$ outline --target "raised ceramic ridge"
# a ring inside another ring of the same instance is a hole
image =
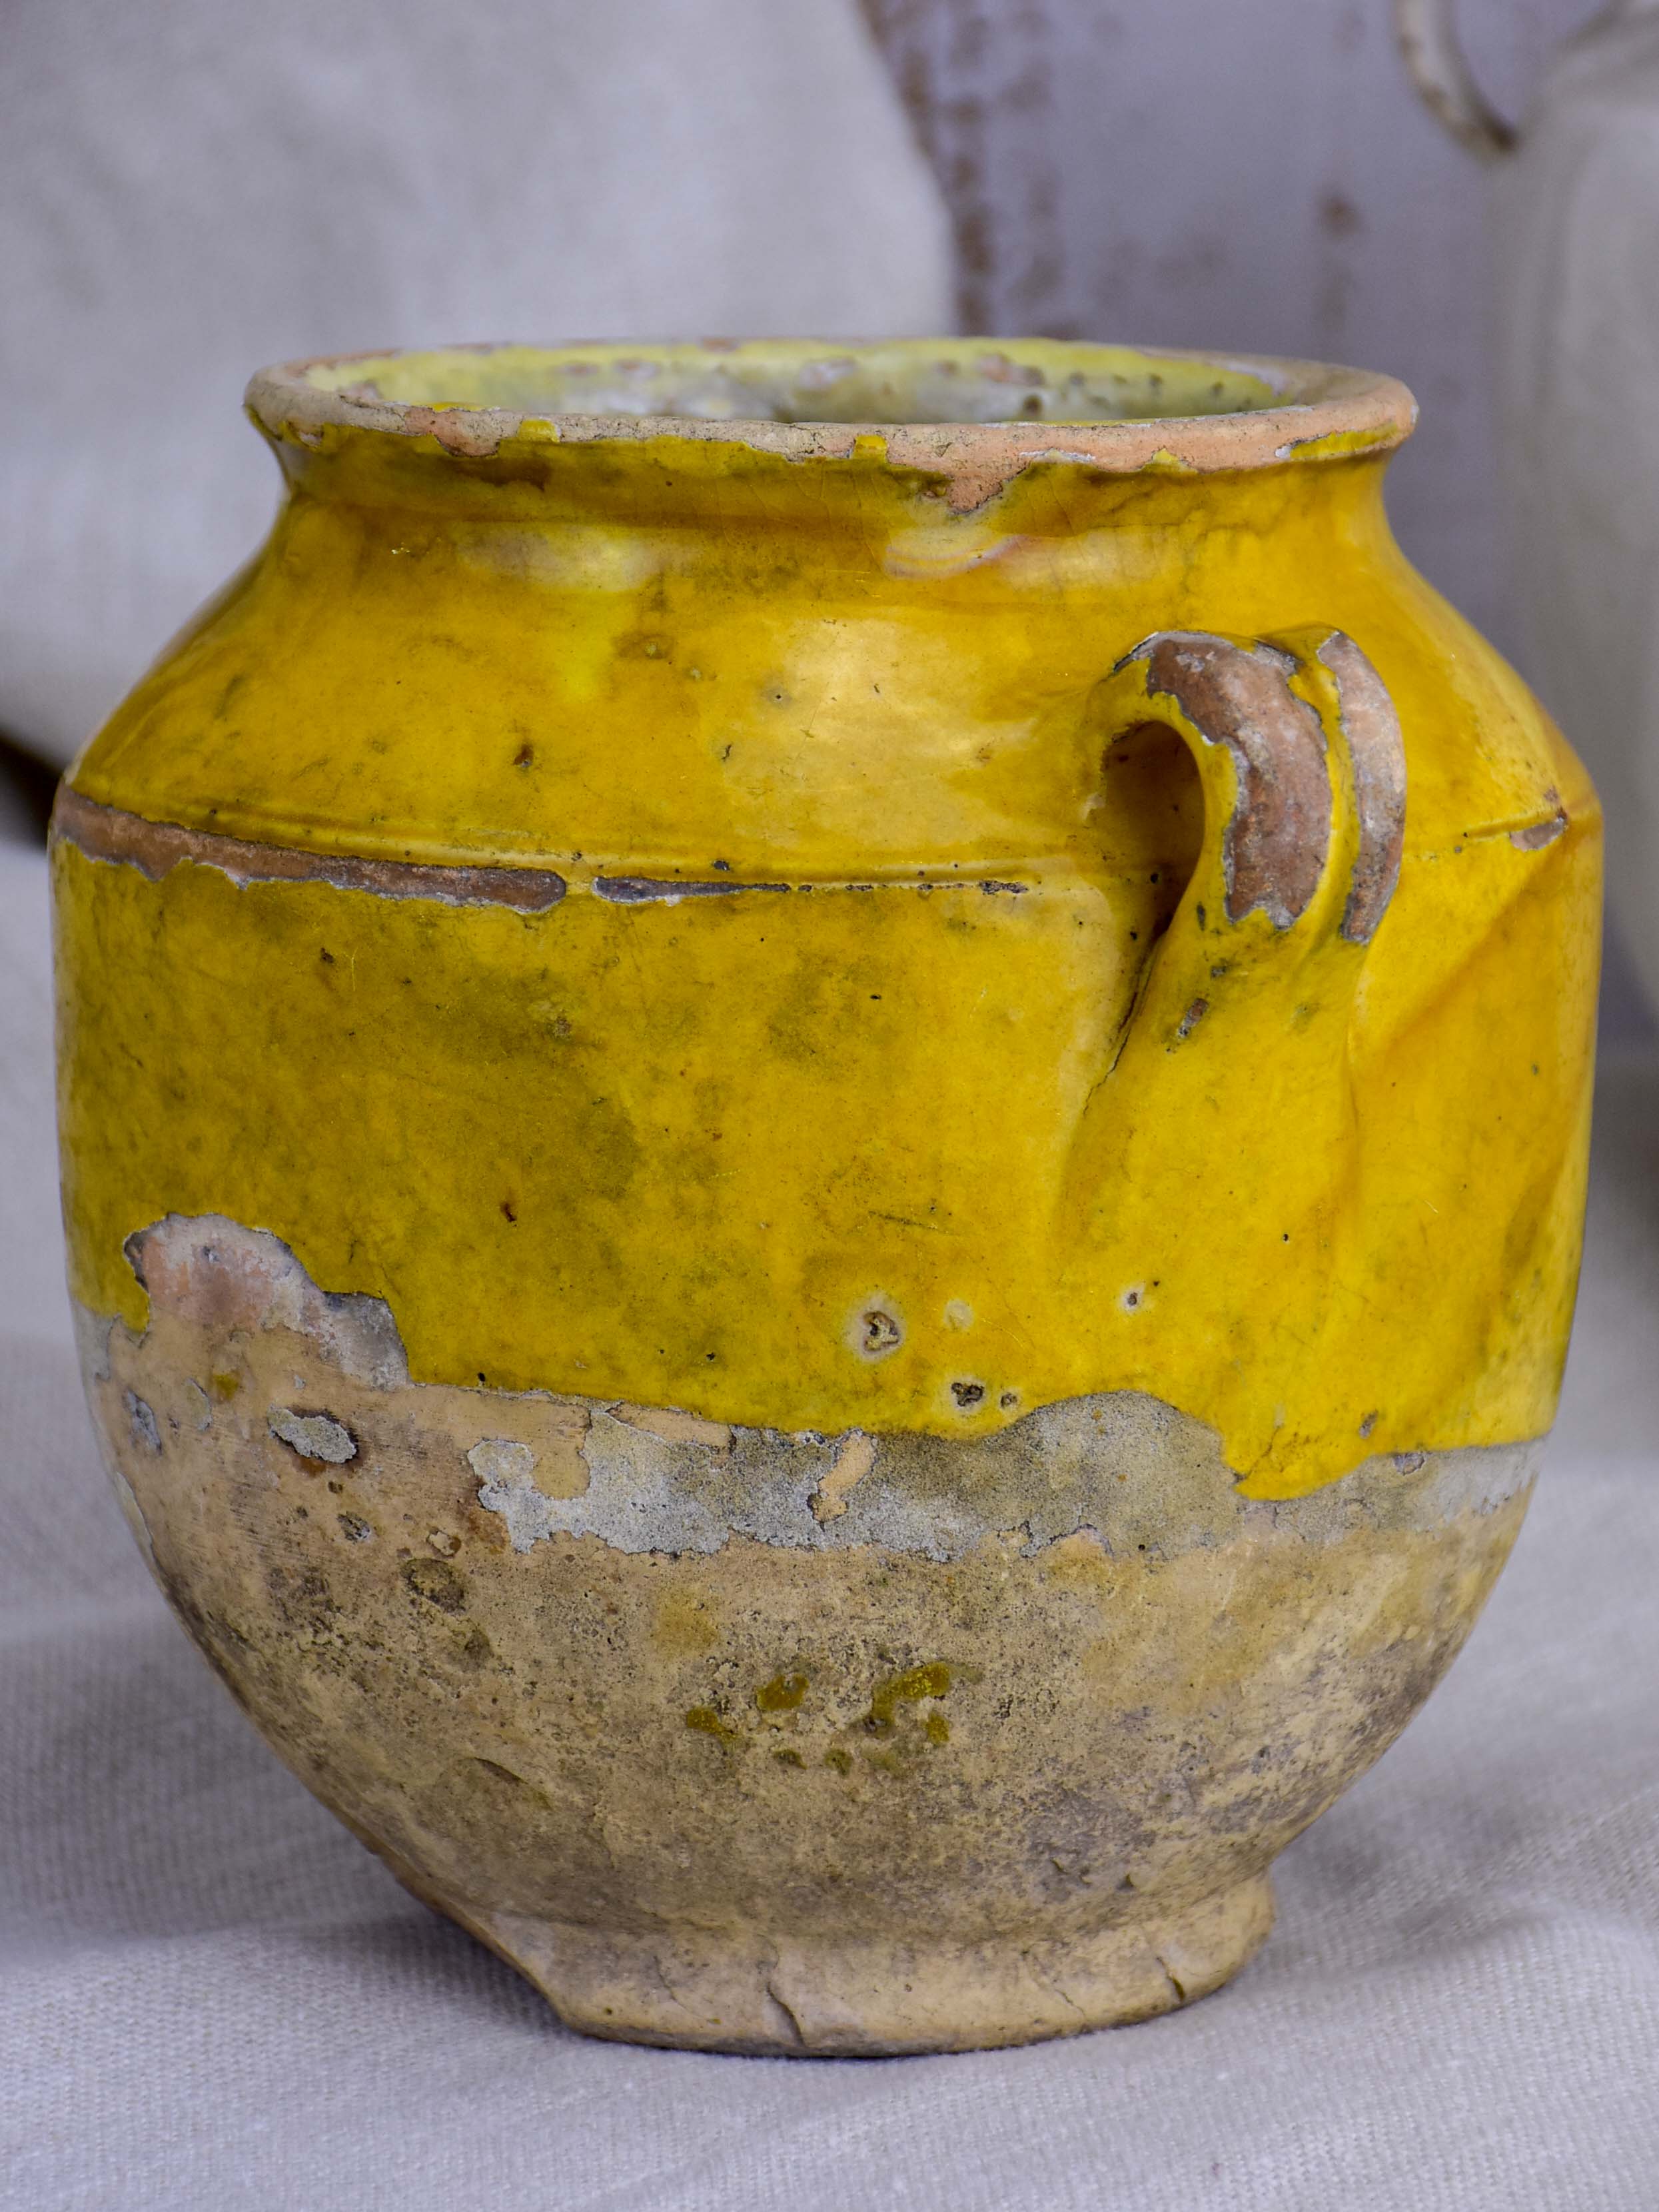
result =
[[[184,861],[215,868],[241,889],[252,883],[317,882],[380,897],[433,899],[447,904],[502,906],[521,913],[543,913],[562,900],[568,885],[560,873],[532,866],[446,865],[301,849],[278,842],[257,842],[147,817],[88,799],[66,781],[59,788],[52,815],[53,835],[73,846],[88,860],[131,866],[155,882]]]
[[[319,443],[331,429],[429,439],[447,453],[475,459],[491,457],[509,441],[544,445],[675,440],[744,447],[798,462],[842,460],[873,451],[890,465],[944,477],[954,507],[978,506],[1033,462],[1070,462],[1114,473],[1164,468],[1185,471],[1232,471],[1389,451],[1411,434],[1418,409],[1408,389],[1392,377],[1346,367],[1286,358],[1135,348],[1154,374],[1159,364],[1212,368],[1220,376],[1252,378],[1281,397],[1280,404],[1232,411],[1079,421],[792,421],[670,413],[554,411],[384,398],[369,380],[341,387],[338,376],[355,365],[516,350],[480,346],[306,359],[264,368],[251,379],[245,400],[252,416],[273,436]],[[986,339],[915,341],[919,357],[940,351],[969,365],[1030,350],[1064,355],[1054,342]],[[613,356],[619,368],[681,349],[618,346],[525,349],[563,362],[581,352]],[[896,349],[822,341],[824,357],[856,360]],[[763,356],[767,342],[707,342],[716,356]],[[779,359],[796,368],[803,342],[776,342]],[[1103,349],[1078,345],[1079,363]]]
[[[562,861],[556,872],[534,855],[487,866],[435,859],[391,859],[369,853],[370,836],[358,831],[349,853],[289,842],[296,829],[257,841],[151,817],[90,798],[66,780],[59,787],[52,819],[52,835],[94,862],[132,867],[151,882],[160,882],[183,862],[215,869],[239,888],[264,883],[325,883],[331,887],[390,899],[430,899],[455,905],[498,905],[525,914],[546,913],[572,891],[591,895],[612,906],[665,905],[748,892],[778,894],[819,890],[963,891],[1018,897],[1037,887],[1046,863],[1002,864],[1002,873],[948,863],[850,878],[792,874],[786,879],[672,872],[677,864],[664,860],[641,873],[635,863]],[[1011,864],[1023,866],[1024,880],[1006,872]]]

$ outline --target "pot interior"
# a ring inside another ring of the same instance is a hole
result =
[[[500,409],[532,416],[594,416],[883,425],[1030,422],[1081,423],[1250,413],[1322,397],[1317,366],[1169,353],[1062,341],[968,338],[848,344],[799,340],[457,348],[309,363],[299,374],[304,384],[353,399],[406,405]]]

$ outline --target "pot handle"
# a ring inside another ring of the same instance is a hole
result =
[[[1115,665],[1098,700],[1112,743],[1151,722],[1168,726],[1183,739],[1198,769],[1205,804],[1204,847],[1175,918],[1152,961],[1126,1031],[1173,1049],[1205,1018],[1328,952],[1358,978],[1358,956],[1382,921],[1398,879],[1405,831],[1406,764],[1398,717],[1387,688],[1360,647],[1341,630],[1316,626],[1254,640],[1206,632],[1163,631],[1144,640]]]
[[[1520,141],[1520,131],[1487,101],[1474,77],[1458,40],[1453,18],[1454,0],[1395,0],[1395,39],[1407,74],[1425,105],[1453,137],[1483,161],[1498,161],[1514,151]],[[1573,46],[1651,11],[1656,0],[1608,0],[1601,11],[1575,33],[1569,43]]]
[[[1407,74],[1425,106],[1460,143],[1484,161],[1498,161],[1515,149],[1518,135],[1516,128],[1489,103],[1478,85],[1457,39],[1450,0],[1395,0],[1395,39]]]

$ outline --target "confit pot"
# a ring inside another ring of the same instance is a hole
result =
[[[888,2052],[1010,2043],[1156,2014],[1219,1985],[1267,1932],[1272,1857],[1396,1735],[1459,1648],[1514,1539],[1555,1403],[1580,1251],[1598,920],[1599,814],[1584,773],[1518,680],[1401,558],[1383,520],[1382,471],[1414,412],[1400,385],[1354,371],[1059,343],[470,349],[298,365],[256,376],[248,398],[289,488],[270,543],[148,675],[70,772],[54,828],[65,1208],[88,1393],[110,1470],[171,1602],[269,1742],[404,1882],[516,1965],[578,2028],[646,2041],[769,2052]]]

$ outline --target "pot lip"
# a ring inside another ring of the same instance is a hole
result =
[[[793,461],[842,460],[857,454],[951,477],[953,504],[975,503],[1034,461],[1070,462],[1105,472],[1237,471],[1387,453],[1410,435],[1419,411],[1409,389],[1389,374],[1295,358],[1051,340],[962,337],[933,339],[594,342],[536,347],[483,344],[324,356],[276,364],[255,373],[245,395],[249,414],[272,438],[316,447],[335,442],[330,433],[367,433],[428,441],[451,455],[487,459],[506,445],[637,444],[671,440],[750,448]],[[664,367],[729,378],[741,397],[744,367],[782,376],[863,369],[968,371],[971,385],[1024,390],[1027,410],[1052,370],[1106,374],[1108,363],[1129,364],[1156,386],[1161,366],[1190,376],[1194,368],[1262,391],[1261,402],[1209,412],[1046,420],[781,420],[760,416],[562,410],[545,412],[452,400],[386,398],[375,383],[372,369],[452,362],[463,380],[481,357],[508,355],[532,374],[538,359],[566,369],[647,380]]]

